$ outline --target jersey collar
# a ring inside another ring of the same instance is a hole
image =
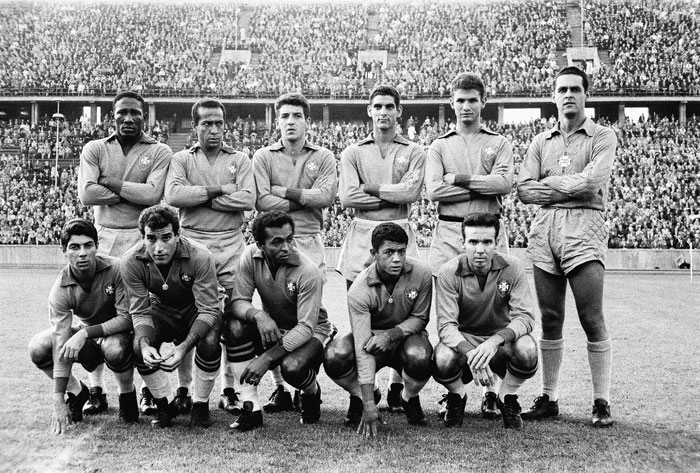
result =
[[[473,274],[475,274],[469,266],[469,264],[466,255],[462,254],[459,258],[459,262],[455,275],[462,277],[467,276]],[[508,266],[507,261],[503,257],[496,253],[493,258],[491,267],[489,271],[497,271],[502,269]]]

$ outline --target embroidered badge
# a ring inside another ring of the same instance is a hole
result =
[[[192,284],[192,276],[186,273],[180,273],[180,278],[184,285],[187,286],[191,286]]]
[[[395,164],[398,170],[402,171],[402,172],[406,170],[408,163],[408,157],[404,155],[400,155],[395,158]]]
[[[231,179],[231,182],[235,182],[236,181],[237,173],[237,167],[233,164],[231,164],[227,169],[227,171]]]
[[[418,296],[418,290],[414,288],[411,288],[406,291],[406,296],[409,301],[409,302],[413,302]]]
[[[139,166],[143,171],[150,169],[152,163],[152,159],[149,155],[145,155],[138,158]]]
[[[495,155],[496,151],[496,149],[492,147],[488,147],[484,149],[483,152],[486,158],[491,158]]]
[[[297,287],[295,283],[291,281],[289,283],[288,281],[286,287],[288,292],[292,295],[296,294],[297,290]]]
[[[511,283],[506,280],[502,279],[497,281],[497,291],[499,296],[503,298],[509,294],[511,289]]]
[[[109,297],[113,297],[115,293],[115,290],[113,285],[112,284],[108,284],[104,289],[105,294]]]
[[[567,155],[562,155],[558,160],[558,164],[560,168],[562,173],[565,173],[567,169],[571,164],[571,157]]]
[[[305,166],[306,172],[312,179],[314,179],[318,176],[319,168],[318,164],[314,161],[308,161]]]

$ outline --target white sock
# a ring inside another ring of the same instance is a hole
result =
[[[239,398],[240,402],[251,401],[253,404],[253,411],[259,411],[261,408],[261,404],[257,388],[257,386],[244,382],[239,385]],[[238,380],[252,360],[253,359],[240,362],[231,362],[234,375]]]
[[[221,370],[221,394],[223,394],[224,389],[228,388],[232,388],[236,392],[236,386],[237,382],[231,364],[227,358],[226,347],[222,343],[223,351],[222,349]]]
[[[193,377],[193,364],[195,349],[192,349],[184,356],[180,365],[177,369],[178,383],[178,387],[184,387],[190,389]]]
[[[495,380],[492,386],[482,386],[482,397],[483,395],[484,397],[487,392],[497,393],[495,394],[499,393],[500,388],[502,380],[501,378],[496,375],[495,376]]]
[[[76,396],[81,392],[82,388],[82,386],[80,382],[76,377],[71,374],[69,377],[67,386],[66,391],[66,393],[70,393],[76,395]]]
[[[93,372],[89,372],[88,375],[89,384],[91,388],[98,387],[103,388],[104,384],[104,372],[105,364],[101,362]]]
[[[283,386],[284,391],[291,392],[296,389],[290,385],[283,379],[280,366],[278,366],[270,370],[274,383],[278,386]]]
[[[405,402],[418,395],[421,389],[423,388],[430,378],[422,381],[416,380],[407,375],[404,369],[403,374],[404,388],[402,391],[402,398]]]
[[[609,339],[597,342],[587,342],[588,357],[593,387],[593,399],[602,399],[609,402],[610,394],[612,356],[612,343],[610,337]]]
[[[392,384],[404,384],[404,379],[400,373],[396,370],[390,367],[389,368],[389,374],[387,382],[387,390],[389,390],[390,389]]]
[[[462,382],[461,377],[445,385],[449,392],[454,394],[458,394],[462,399],[466,394],[466,385]]]
[[[133,368],[121,373],[113,372],[114,376],[117,383],[118,393],[123,394],[131,392],[135,390],[134,383],[134,372]]]
[[[556,340],[548,340],[540,339],[541,367],[542,393],[548,395],[550,401],[557,401],[559,396],[558,387],[558,378],[561,365],[563,360],[564,346],[564,338]]]
[[[194,369],[194,377],[193,402],[204,402],[208,403],[210,395],[213,389],[216,380],[218,376],[218,371],[210,372],[204,371],[195,364]]]
[[[503,403],[505,395],[516,395],[526,380],[515,376],[507,371],[500,388],[499,395],[500,399]]]
[[[146,375],[141,375],[142,378],[145,384],[149,389],[154,399],[167,398],[169,404],[174,398],[174,394],[171,389],[170,384],[169,377],[167,373],[161,370],[159,370],[154,373]]]

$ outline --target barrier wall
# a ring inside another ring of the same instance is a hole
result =
[[[660,250],[642,249],[620,250],[608,250],[606,266],[608,270],[669,270],[678,269],[676,258],[683,257],[686,261],[690,261],[689,250]],[[66,262],[59,246],[5,245],[0,245],[0,266],[5,268],[12,267],[62,267]],[[340,248],[326,248],[326,263],[329,268],[335,268]],[[511,249],[511,254],[527,260],[524,248]],[[693,256],[694,268],[698,268],[700,263],[700,256],[698,251],[694,251]],[[428,249],[420,249],[421,259],[428,259]]]

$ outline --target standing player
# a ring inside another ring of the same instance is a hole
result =
[[[323,219],[322,210],[332,204],[337,191],[337,174],[335,157],[331,151],[308,142],[306,133],[310,118],[310,105],[302,94],[284,94],[275,101],[275,109],[282,140],[256,152],[253,158],[253,163],[257,195],[256,209],[263,212],[276,210],[289,213],[295,224],[294,240],[297,248],[317,265],[325,282],[326,278],[325,254],[321,233]],[[271,372],[277,387],[264,407],[265,412],[292,410],[293,404],[291,396],[278,368]]]
[[[425,165],[425,154],[418,145],[403,138],[397,131],[397,121],[402,112],[399,93],[395,88],[387,85],[378,85],[371,92],[367,111],[373,122],[373,131],[367,138],[349,147],[342,153],[340,173],[339,196],[342,206],[355,209],[355,217],[349,227],[341,248],[338,261],[338,271],[344,276],[348,289],[359,273],[371,263],[371,233],[378,224],[391,220],[403,227],[409,238],[407,249],[408,256],[418,259],[418,252],[414,233],[408,222],[410,204],[418,199],[423,184]],[[391,410],[401,410],[402,377],[393,370],[389,377],[390,390],[386,400]]]
[[[484,212],[500,217],[503,196],[512,191],[514,169],[512,147],[506,138],[488,129],[481,124],[481,113],[486,103],[485,87],[481,77],[472,73],[459,73],[452,82],[450,104],[456,115],[456,129],[441,136],[433,142],[427,154],[426,177],[426,189],[428,198],[437,203],[438,221],[433,234],[429,257],[432,273],[436,275],[443,264],[461,254],[462,244],[461,226],[464,216],[471,213]],[[498,415],[496,403],[498,389],[497,385],[485,387],[481,407],[482,417],[493,418]],[[505,226],[501,223],[499,234],[498,250],[508,253],[508,240]]]
[[[83,408],[89,396],[88,388],[71,374],[72,364],[77,362],[90,372],[104,361],[114,373],[119,392],[119,418],[125,422],[132,423],[138,421],[139,414],[133,377],[132,325],[121,277],[119,260],[113,257],[97,255],[98,243],[97,231],[93,224],[83,219],[73,219],[65,224],[61,233],[61,245],[68,262],[53,286],[49,298],[49,313],[52,327],[34,336],[29,345],[31,361],[54,381],[53,410],[51,429],[55,434],[62,434],[68,425],[82,420]],[[72,326],[74,314],[80,322],[79,326]]]
[[[331,334],[333,327],[322,304],[323,279],[315,263],[297,250],[294,241],[295,221],[286,213],[273,211],[259,215],[253,223],[252,231],[257,245],[249,245],[241,257],[238,277],[235,282],[233,294],[234,319],[227,321],[226,334],[234,370],[241,383],[241,398],[243,405],[240,417],[230,426],[231,430],[246,431],[262,425],[263,419],[256,386],[268,370],[279,365],[284,379],[300,391],[301,423],[314,424],[320,419],[321,389],[316,379],[323,356],[323,344]],[[257,290],[264,309],[257,309],[252,304],[253,293]]]
[[[542,316],[542,338],[540,345],[542,364],[542,392],[530,410],[523,413],[523,418],[537,419],[558,415],[558,376],[563,357],[563,331],[567,279],[574,296],[581,325],[586,333],[588,357],[593,387],[592,425],[601,427],[612,425],[609,400],[612,354],[612,343],[603,317],[604,266],[608,235],[604,214],[611,171],[618,141],[613,130],[596,124],[585,116],[585,104],[588,93],[588,76],[576,67],[566,67],[556,75],[553,96],[558,112],[558,122],[554,128],[535,137],[522,164],[518,179],[518,196],[522,202],[542,205],[533,220],[527,251],[533,263],[535,287]]]
[[[128,91],[117,94],[112,102],[116,131],[107,138],[90,141],[85,145],[81,154],[78,181],[78,196],[84,206],[94,206],[95,223],[98,231],[100,254],[119,258],[131,247],[140,241],[137,221],[140,213],[146,207],[157,204],[162,199],[166,176],[172,153],[169,147],[151,138],[142,131],[145,105],[144,99],[136,92]],[[106,396],[102,392],[102,365],[90,377],[92,396],[86,407],[86,413],[97,413],[107,410]],[[146,401],[151,397],[146,393]]]
[[[522,429],[521,409],[517,399],[517,392],[525,380],[533,376],[537,369],[537,345],[530,334],[534,325],[532,301],[523,264],[516,258],[495,252],[501,225],[497,217],[489,213],[468,214],[461,225],[465,253],[443,265],[437,275],[437,319],[440,342],[435,349],[435,380],[449,389],[444,424],[448,427],[462,425],[466,402],[466,384],[473,380],[477,385],[492,386],[498,376],[502,381],[496,403],[502,415],[505,428]]]
[[[218,297],[216,273],[213,257],[206,248],[179,235],[180,225],[174,210],[166,206],[159,205],[145,209],[139,218],[139,229],[143,236],[143,242],[129,250],[122,259],[122,276],[128,293],[129,305],[134,327],[134,349],[137,369],[154,398],[158,416],[151,422],[154,428],[170,427],[172,418],[179,412],[171,392],[167,373],[176,370],[191,349],[195,348],[193,403],[190,415],[190,425],[206,426],[210,423],[208,401],[220,366],[221,350],[219,343],[221,323],[221,309]],[[161,351],[161,345],[166,342],[175,342],[175,347],[167,352]]]
[[[427,425],[420,403],[419,393],[430,378],[430,364],[433,352],[426,330],[429,316],[432,293],[432,281],[429,268],[418,260],[406,257],[408,236],[403,227],[388,221],[374,228],[371,238],[373,263],[360,273],[348,291],[348,307],[352,332],[329,343],[325,352],[324,367],[328,375],[351,395],[345,425],[359,425],[358,434],[368,437],[376,436],[379,422],[378,410],[374,401],[374,383],[376,371],[388,365],[402,374],[405,386],[402,392],[401,402],[410,425]]]
[[[253,171],[248,157],[223,143],[225,108],[219,100],[203,97],[192,106],[192,126],[197,132],[198,142],[188,150],[180,151],[173,156],[166,183],[165,197],[170,204],[180,208],[181,235],[204,245],[212,252],[216,266],[218,282],[226,290],[227,300],[224,312],[225,320],[231,317],[231,294],[240,256],[245,247],[241,227],[245,221],[244,211],[253,209],[255,198]],[[234,389],[234,379],[225,356],[222,360],[222,393],[219,406],[234,414],[239,407]],[[179,392],[186,394],[187,387],[180,387]]]

